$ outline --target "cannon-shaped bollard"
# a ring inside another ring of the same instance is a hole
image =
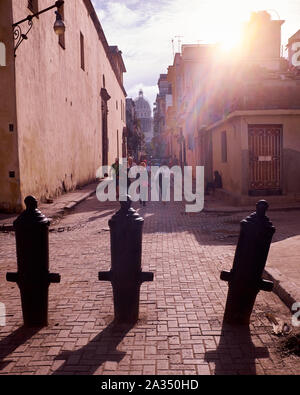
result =
[[[142,246],[142,235],[144,219],[131,207],[131,198],[127,195],[127,201],[121,203],[121,208],[109,221],[111,244],[111,270],[108,272],[99,272],[99,281],[111,281],[113,290],[114,310],[115,315],[114,320],[117,323],[126,323],[133,324],[138,321],[139,313],[140,288],[142,283],[148,281],[153,281],[154,273],[146,272],[142,272],[141,264]]]
[[[43,327],[48,325],[48,290],[50,283],[60,283],[60,274],[49,274],[49,228],[50,222],[37,208],[37,201],[34,197],[30,196],[25,199],[26,210],[18,217],[14,223],[16,242],[18,273],[7,273],[6,278],[8,282],[16,282],[20,288],[24,326],[29,327]]]
[[[224,317],[224,322],[230,324],[249,325],[251,315],[257,294],[261,290],[271,292],[273,289],[273,282],[262,279],[262,275],[264,270],[272,239],[275,232],[275,228],[266,216],[266,212],[269,206],[265,200],[260,200],[256,206],[256,212],[252,214],[241,222],[241,229],[231,272],[222,271],[220,279],[229,282],[229,287]]]

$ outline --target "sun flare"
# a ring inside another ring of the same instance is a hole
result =
[[[219,38],[219,44],[222,51],[227,52],[237,49],[241,41],[241,34],[238,30],[235,33],[231,32],[227,33],[226,32],[220,40]]]
[[[204,43],[218,43],[222,51],[229,52],[237,50],[242,41],[244,27],[251,17],[251,13],[260,9],[259,4],[259,0],[240,2],[236,0],[229,0],[225,2],[217,0],[212,0],[204,11],[202,11],[202,15],[205,15],[200,23],[196,16],[191,17],[193,22],[191,25],[195,27],[190,29],[196,31],[197,37]],[[195,12],[194,15],[200,16],[203,5],[198,4],[198,12]]]

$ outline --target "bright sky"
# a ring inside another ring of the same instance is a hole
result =
[[[144,95],[149,101],[152,108],[158,90],[157,85],[159,74],[166,73],[169,65],[173,64],[173,49],[172,40],[174,40],[174,49],[177,53],[181,44],[209,43],[219,42],[230,48],[239,36],[239,32],[243,23],[249,20],[252,11],[267,10],[274,19],[286,20],[282,27],[282,44],[286,46],[288,38],[300,29],[300,0],[108,0],[92,0],[106,36],[109,45],[117,45],[122,52],[127,72],[124,76],[124,85],[129,97],[137,98],[139,89],[144,89]]]

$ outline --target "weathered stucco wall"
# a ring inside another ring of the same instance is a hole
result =
[[[29,194],[34,194],[38,198],[50,197],[95,179],[97,170],[102,163],[102,123],[100,90],[103,86],[103,75],[105,75],[105,86],[112,99],[108,103],[109,114],[108,119],[109,159],[112,164],[118,152],[117,145],[121,146],[122,132],[125,125],[121,118],[121,104],[116,110],[116,100],[125,102],[125,96],[116,78],[92,20],[83,1],[65,0],[64,12],[66,29],[64,50],[58,42],[58,38],[52,30],[55,19],[54,10],[46,13],[34,20],[34,25],[28,40],[21,45],[17,52],[16,65],[16,90],[19,139],[19,149],[21,192],[22,199]],[[28,14],[27,2],[14,2],[14,21],[19,20]],[[84,55],[85,71],[81,68],[80,33],[84,36]],[[40,10],[50,5],[49,0],[39,0]],[[119,133],[119,141],[117,144],[117,129]]]
[[[212,129],[213,143],[213,168],[221,173],[223,180],[223,188],[233,195],[247,195],[249,188],[249,166],[248,125],[263,124],[267,125],[272,124],[283,125],[281,169],[282,169],[281,180],[283,194],[293,196],[300,194],[300,110],[271,110],[269,111],[254,111],[250,114],[246,112],[237,117],[232,117],[231,119],[217,125]],[[223,131],[227,131],[227,162],[223,164],[221,153],[221,135]]]
[[[235,194],[242,194],[242,180],[245,175],[243,171],[241,146],[242,142],[240,120],[232,120],[223,123],[223,124],[215,128],[212,133],[213,159],[213,171],[218,171],[221,175],[224,189]],[[227,143],[227,162],[222,162],[222,133],[226,131]]]
[[[0,40],[5,46],[6,55],[5,65],[0,68],[0,209],[8,211],[12,211],[16,209],[20,209],[20,203],[19,170],[17,142],[17,127],[16,114],[15,97],[14,93],[15,89],[14,66],[13,45],[13,38],[11,26],[13,22],[12,15],[11,0],[0,0]]]

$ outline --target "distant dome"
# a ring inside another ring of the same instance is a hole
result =
[[[151,118],[151,108],[149,103],[144,97],[143,92],[141,89],[139,92],[139,96],[136,100],[135,98],[135,105],[137,116],[138,119],[149,118]]]
[[[148,101],[144,98],[142,89],[139,92],[139,96],[135,101],[135,105],[136,115],[140,122],[140,126],[141,130],[144,135],[146,143],[150,143],[152,141],[153,135],[153,124],[152,113],[150,105]]]

